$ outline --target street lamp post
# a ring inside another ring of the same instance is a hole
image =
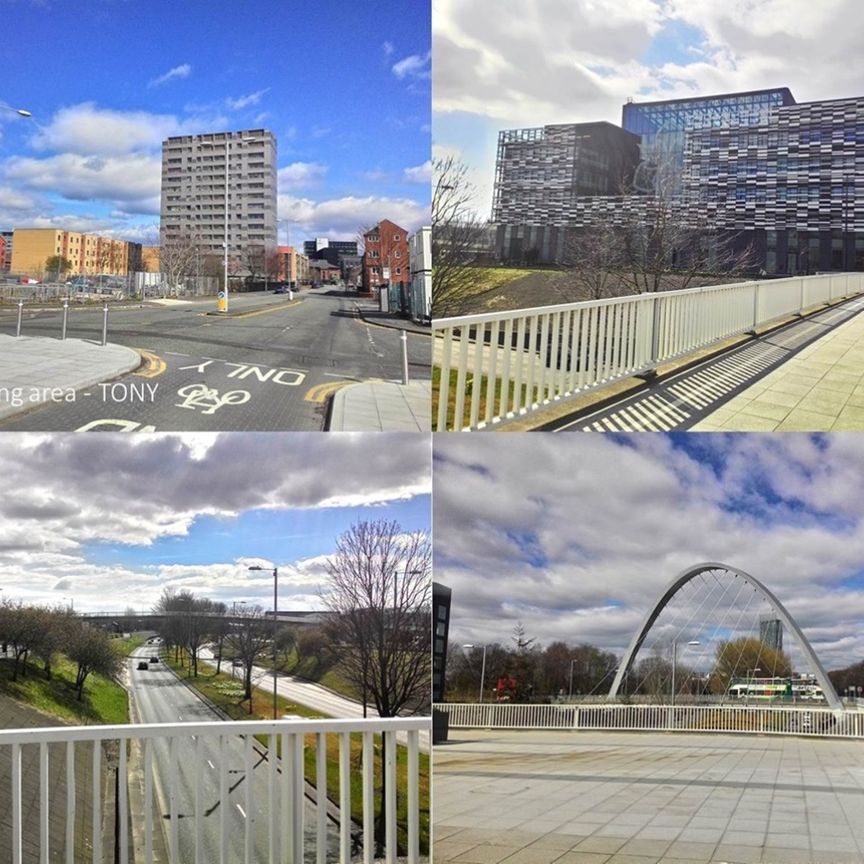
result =
[[[676,639],[673,643],[672,674],[672,681],[671,704],[673,708],[675,704],[676,688],[677,658],[678,641]],[[692,640],[685,643],[689,646],[697,646],[701,644],[698,640]]]
[[[273,720],[277,719],[277,647],[276,642],[278,618],[278,567],[272,568],[273,578],[273,624],[272,643],[273,707]],[[256,565],[247,568],[251,571],[265,571],[269,569]]]
[[[571,659],[570,665],[569,680],[569,689],[568,696],[570,700],[572,700],[573,692],[573,676],[574,664],[578,661],[575,659]]]
[[[485,680],[486,654],[487,644],[482,644],[482,662],[481,669],[480,692],[480,703],[482,703],[484,694]],[[479,646],[472,644],[465,644],[462,648],[471,649]]]

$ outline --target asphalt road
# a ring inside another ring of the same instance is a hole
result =
[[[324,687],[286,675],[277,675],[277,691],[279,695],[332,717],[349,719],[362,718],[364,714],[362,703],[343,697]],[[253,666],[253,685],[272,693],[273,681],[272,673],[263,667]],[[429,753],[429,733],[423,730],[419,737],[420,749]],[[208,662],[213,660],[213,653],[208,649],[202,649],[200,658]],[[367,717],[379,717],[374,705],[368,705],[367,710]],[[407,735],[401,734],[396,737],[403,745],[407,740]],[[230,670],[230,661],[223,660],[223,669]]]
[[[201,722],[221,719],[161,662],[152,664],[147,671],[137,669],[138,660],[155,654],[153,646],[143,646],[134,652],[129,661],[128,678],[138,720],[143,723],[170,722]],[[230,764],[229,768],[228,833],[230,849],[227,860],[244,861],[246,820],[251,820],[254,832],[254,861],[269,861],[268,817],[265,807],[255,803],[251,811],[247,811],[246,786],[250,779],[246,776],[242,741],[229,741]],[[203,831],[203,861],[218,861],[220,845],[219,762],[218,741],[202,739],[200,745],[203,762],[202,789],[206,816]],[[181,741],[181,756],[175,765],[179,782],[178,813],[187,816],[194,813],[195,762]],[[167,788],[171,768],[168,742],[157,742],[154,747],[155,786],[159,811],[163,814],[165,833],[169,836]],[[194,861],[194,820],[181,817],[178,821],[179,861]],[[268,793],[268,765],[266,759],[257,755],[253,773],[253,802],[267,802]],[[306,856],[314,859],[315,839],[315,810],[307,801],[306,822]],[[338,855],[338,837],[332,826],[329,833],[329,860]]]
[[[378,379],[401,380],[402,369],[400,331],[363,322],[357,304],[375,305],[330,288],[299,291],[291,302],[286,295],[259,294],[231,296],[229,318],[206,313],[215,309],[215,301],[171,301],[166,305],[120,306],[109,309],[108,340],[145,352],[146,366],[111,383],[81,390],[75,402],[49,405],[0,423],[3,430],[216,431],[321,430],[324,425],[327,398],[345,384]],[[67,336],[86,339],[101,338],[102,309],[70,307]],[[429,337],[408,332],[409,373],[412,379],[428,379],[431,374],[431,349]],[[60,331],[61,311],[52,309],[24,314],[22,333],[33,336],[57,336]],[[10,307],[0,312],[0,333],[15,333],[16,311]]]

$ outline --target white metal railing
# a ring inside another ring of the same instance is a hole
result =
[[[653,369],[660,364],[813,307],[864,292],[864,273],[845,273],[739,283],[433,320],[433,364],[440,370],[436,431],[480,429],[508,418],[528,414],[553,401]]]
[[[381,781],[375,774],[376,761],[383,774],[386,794],[382,809],[386,840],[383,859],[392,864],[397,860],[397,734],[386,734],[381,754],[380,733],[407,733],[405,802],[407,814],[405,857],[413,864],[420,856],[419,732],[430,728],[429,717],[351,720],[301,720],[183,723],[0,730],[0,759],[11,765],[11,790],[0,794],[0,808],[12,818],[11,862],[21,864],[26,845],[40,849],[40,861],[90,862],[102,864],[106,753],[117,766],[116,825],[120,863],[130,861],[130,824],[135,837],[136,861],[153,862],[154,848],[164,842],[171,864],[255,862],[362,861],[369,864],[376,858],[374,803]],[[313,736],[317,804],[307,826],[304,770],[307,736]],[[360,773],[362,788],[362,814],[356,822],[351,819],[351,773]],[[332,797],[339,804],[328,803],[327,747],[338,765],[338,784]],[[80,812],[76,820],[76,803],[87,796],[93,820],[82,838]],[[52,799],[58,787],[65,790],[65,815],[55,813]],[[362,765],[350,751],[352,733],[362,735]],[[77,787],[84,775],[90,780],[86,795]],[[76,760],[90,760],[84,771],[75,771]],[[154,821],[154,806],[166,817]],[[84,746],[93,753],[80,755]]]
[[[709,705],[592,705],[481,703],[444,703],[435,705],[434,709],[447,713],[450,728],[610,730],[787,734],[851,738],[864,738],[864,713],[856,710],[836,711],[826,708],[773,706]]]

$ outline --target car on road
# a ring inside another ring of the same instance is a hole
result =
[[[287,294],[289,291],[288,286],[281,284],[276,286],[273,290],[273,294]]]
[[[139,670],[147,670],[149,669],[149,665],[147,661],[138,661],[137,668]]]
[[[152,656],[148,659],[150,663],[158,663],[159,661],[159,657],[157,656]]]

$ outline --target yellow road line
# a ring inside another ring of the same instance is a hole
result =
[[[155,354],[141,349],[136,349],[141,355],[144,360],[145,364],[143,368],[133,374],[139,377],[152,378],[156,377],[164,373],[167,368],[166,362]]]
[[[304,397],[304,401],[319,403],[324,403],[328,397],[343,387],[357,383],[356,381],[350,380],[330,382],[314,386],[308,390]]]

